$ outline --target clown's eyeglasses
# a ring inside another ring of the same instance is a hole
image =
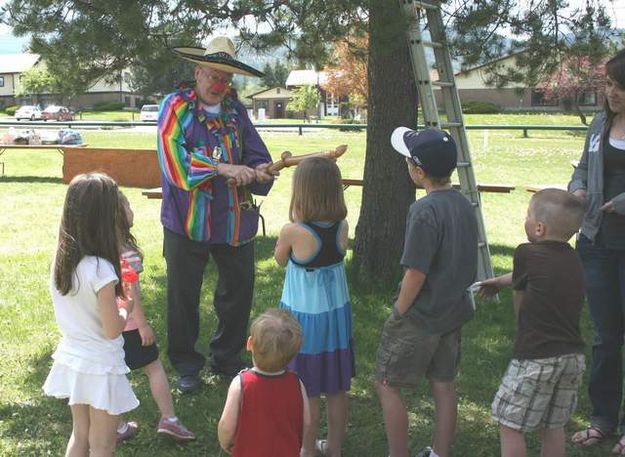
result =
[[[211,84],[214,83],[221,83],[226,85],[230,85],[232,82],[232,74],[228,77],[222,77],[218,76],[211,72],[210,73],[206,70],[202,68],[201,72],[208,80]]]

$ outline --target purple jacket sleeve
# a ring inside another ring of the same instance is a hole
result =
[[[273,162],[266,146],[250,120],[246,108],[241,104],[237,107],[240,114],[239,116],[241,124],[240,129],[242,141],[242,164],[254,168],[260,164]],[[257,195],[267,195],[273,184],[273,181],[266,183],[255,183],[248,186],[249,191]]]

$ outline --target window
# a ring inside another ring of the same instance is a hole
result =
[[[0,87],[4,87],[4,76],[0,76]]]
[[[578,100],[578,104],[581,106],[596,106],[597,104],[597,92],[595,91],[584,91],[579,95]]]
[[[559,102],[557,97],[547,100],[545,97],[543,92],[539,90],[533,89],[531,95],[531,106],[558,106]]]
[[[335,97],[333,93],[328,93],[326,96],[326,114],[329,115],[338,115],[339,113],[339,102],[338,97]]]

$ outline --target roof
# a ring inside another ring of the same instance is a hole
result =
[[[500,57],[492,60],[485,63],[481,64],[468,68],[464,70],[461,70],[455,73],[456,76],[466,74],[473,71],[492,65],[496,63],[516,56],[525,52],[525,50],[520,50]]]
[[[258,100],[267,99],[285,99],[290,98],[293,96],[292,92],[285,88],[281,87],[275,87],[273,88],[267,89],[251,94],[246,97],[247,98]]]
[[[289,75],[286,81],[286,86],[302,86],[309,85],[316,86],[325,83],[327,79],[327,75],[324,71],[319,72],[312,70],[292,70]]]
[[[20,53],[16,54],[0,54],[0,74],[13,73],[21,73],[33,67],[40,59],[40,55],[31,53]]]

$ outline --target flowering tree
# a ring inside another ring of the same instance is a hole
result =
[[[368,79],[367,75],[368,67],[367,62],[368,38],[365,34],[364,36],[350,37],[344,40],[335,43],[333,59],[333,64],[326,66],[324,70],[327,75],[327,79],[321,86],[326,92],[334,94],[337,97],[349,97],[350,104],[358,108],[365,107],[367,103],[368,91]]]
[[[579,57],[575,56],[571,56],[563,61],[557,70],[540,83],[537,87],[543,94],[546,100],[559,100],[563,102],[565,106],[569,105],[579,116],[582,123],[586,125],[587,123],[586,117],[579,107],[584,93],[591,92],[601,92],[604,78],[605,58],[598,64],[594,63],[590,57],[586,56]]]

